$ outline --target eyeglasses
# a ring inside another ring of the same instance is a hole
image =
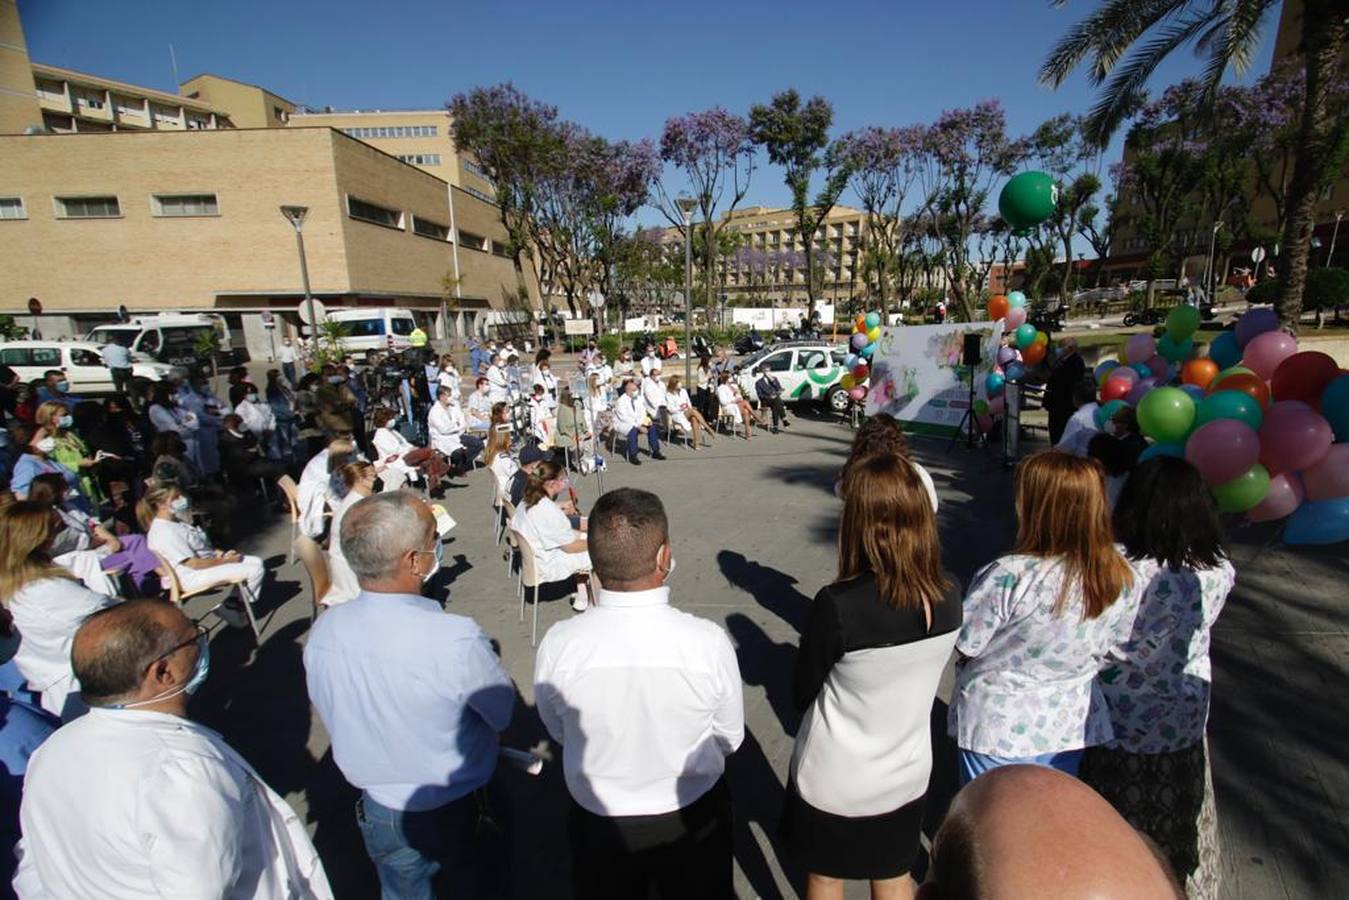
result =
[[[195,627],[195,632],[192,638],[186,640],[176,645],[156,658],[153,662],[157,662],[173,655],[188,646],[201,642],[209,633],[208,629],[198,623]]]

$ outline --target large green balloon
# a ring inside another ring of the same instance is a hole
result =
[[[1196,330],[1200,323],[1200,313],[1197,307],[1182,303],[1173,308],[1168,315],[1166,322],[1166,333],[1178,343],[1190,337]]]
[[[1193,355],[1193,341],[1190,337],[1178,341],[1173,339],[1169,332],[1156,341],[1157,352],[1170,363],[1179,363]]]
[[[1264,498],[1270,487],[1270,476],[1267,469],[1258,463],[1235,479],[1212,488],[1220,510],[1229,513],[1238,513],[1247,511],[1258,505]]]
[[[1186,392],[1174,387],[1158,387],[1146,393],[1140,401],[1136,412],[1138,424],[1145,435],[1160,443],[1182,442],[1191,430],[1196,416],[1196,406],[1194,401]]]
[[[1259,402],[1247,392],[1232,390],[1219,390],[1200,401],[1195,422],[1196,428],[1216,419],[1235,419],[1258,431],[1263,421],[1263,411]]]
[[[1026,229],[1039,224],[1052,216],[1057,200],[1057,187],[1051,177],[1044,172],[1031,171],[1021,173],[1011,178],[1003,188],[999,198],[999,211],[1003,219],[1014,229]]]

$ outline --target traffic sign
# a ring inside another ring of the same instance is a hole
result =
[[[1259,264],[1266,258],[1266,252],[1263,246],[1256,246],[1251,252],[1251,258],[1254,263]]]
[[[301,321],[307,324],[312,325],[316,323],[310,321],[309,314],[309,306],[310,300],[302,300],[298,306],[297,313]],[[315,317],[319,323],[326,321],[327,316],[326,309],[321,301],[315,298],[312,301]]]
[[[270,330],[275,328],[275,321],[273,313],[269,311],[261,311],[260,317],[263,327]]]
[[[591,307],[596,309],[600,309],[604,307],[606,299],[600,291],[596,290],[591,292],[588,297],[588,300]]]

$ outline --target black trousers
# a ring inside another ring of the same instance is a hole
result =
[[[774,397],[771,399],[765,399],[761,398],[761,405],[769,407],[771,411],[773,428],[778,428],[786,417],[785,405],[780,397]]]
[[[693,898],[712,900],[734,897],[732,876],[733,820],[730,793],[723,778],[694,803],[677,811],[659,815],[619,817],[598,816],[572,801],[569,818],[569,832],[572,854],[574,897],[590,900],[626,900],[650,897],[653,887],[657,896],[666,900]]]

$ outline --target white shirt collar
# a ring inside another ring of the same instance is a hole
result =
[[[615,608],[633,608],[665,605],[669,605],[670,587],[662,586],[651,590],[628,592],[612,591],[601,588],[597,593],[598,605],[602,607]]]

